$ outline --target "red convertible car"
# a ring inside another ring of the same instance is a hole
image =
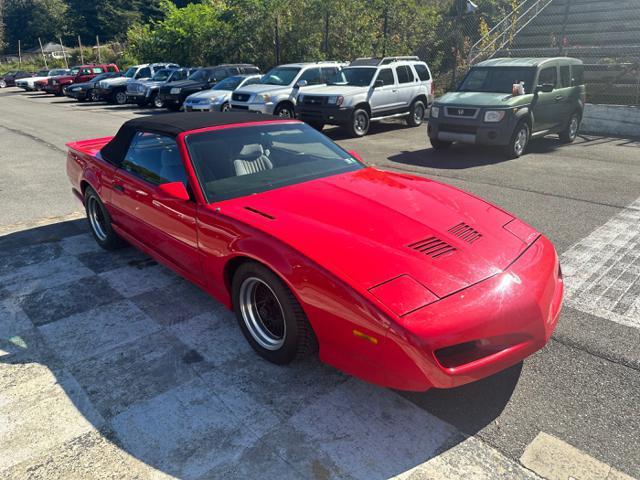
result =
[[[170,114],[126,121],[115,137],[69,143],[67,170],[75,195],[83,202],[94,238],[103,248],[112,249],[126,241],[165,264],[234,310],[245,337],[257,353],[273,363],[286,364],[298,356],[319,350],[320,360],[375,384],[399,389],[423,391],[432,387],[447,388],[478,380],[523,360],[546,344],[556,325],[563,297],[563,282],[558,257],[550,241],[514,216],[470,194],[428,179],[373,169],[301,121],[233,113]]]

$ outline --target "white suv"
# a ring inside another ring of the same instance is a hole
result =
[[[230,105],[232,110],[241,111],[249,111],[258,113],[274,115],[285,118],[294,118],[296,113],[296,98],[299,93],[319,85],[323,85],[341,69],[343,64],[338,62],[316,62],[314,63],[301,63],[281,65],[272,69],[256,84],[240,88],[232,94]]]
[[[422,123],[426,110],[433,101],[434,85],[428,65],[415,57],[387,57],[383,58],[361,58],[354,61],[347,67],[343,69],[324,86],[301,91],[297,99],[297,117],[320,130],[326,124],[344,126],[353,136],[360,137],[367,134],[371,121],[395,117],[406,117],[409,126],[418,126]]]

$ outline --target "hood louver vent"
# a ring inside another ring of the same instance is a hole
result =
[[[408,245],[408,247],[416,251],[420,252],[433,258],[437,258],[454,252],[456,249],[450,245],[436,237],[430,237],[428,238]]]
[[[465,223],[459,223],[459,224],[449,229],[448,232],[460,238],[470,244],[482,238],[482,234],[477,231],[470,226]]]

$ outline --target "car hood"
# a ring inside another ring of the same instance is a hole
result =
[[[128,77],[114,77],[116,78],[111,78],[100,81],[100,83],[103,83],[110,86],[117,86],[124,85],[134,80]]]
[[[248,85],[240,89],[236,90],[237,93],[248,94],[267,93],[271,93],[276,94],[281,92],[284,93],[288,92],[293,88],[290,86],[285,86],[262,84],[255,84],[251,85]]]
[[[50,77],[25,77],[18,80],[19,81],[25,81],[34,82],[42,80],[46,80]]]
[[[85,88],[93,88],[95,82],[89,81],[88,82],[76,83],[72,85],[71,85],[68,87],[72,89]]]
[[[502,272],[538,237],[537,232],[501,209],[452,187],[426,179],[369,168],[357,171],[302,183],[216,204],[222,212],[276,237],[361,291],[365,291],[402,275],[408,275],[441,298]],[[435,254],[427,249],[434,242],[441,242]],[[517,222],[517,228],[504,228],[512,221]]]
[[[164,88],[169,88],[174,89],[172,88],[189,89],[202,89],[208,84],[205,82],[190,80],[182,80],[168,83],[164,85]]]
[[[214,90],[208,89],[190,95],[188,98],[189,100],[198,99],[210,99],[229,96],[233,92],[226,90]]]
[[[319,87],[306,89],[300,93],[306,95],[332,96],[339,95],[347,96],[357,94],[362,92],[367,91],[368,87],[352,86],[327,85]]]
[[[501,93],[475,92],[449,92],[436,99],[435,103],[441,105],[445,105],[449,104],[454,105],[488,107],[506,107],[511,106],[516,102],[531,96],[526,95],[518,97],[515,97],[510,94]]]

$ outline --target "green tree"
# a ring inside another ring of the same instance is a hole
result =
[[[13,52],[17,51],[18,39],[22,44],[23,48],[36,46],[38,37],[49,40],[53,40],[59,36],[65,36],[68,30],[67,17],[68,6],[63,0],[12,0],[4,4],[5,37],[7,44],[6,50]]]

